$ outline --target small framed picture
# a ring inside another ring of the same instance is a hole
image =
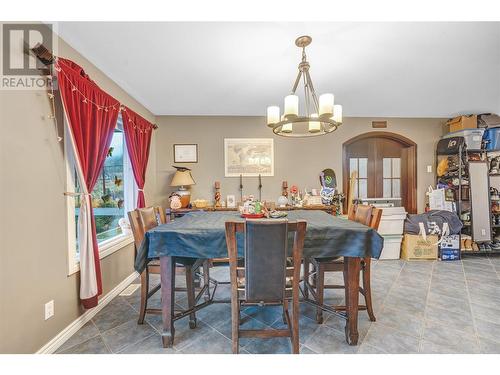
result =
[[[236,206],[236,200],[235,195],[227,195],[226,201],[227,203],[227,207],[230,208],[235,208]]]
[[[174,144],[174,163],[198,163],[198,144]]]

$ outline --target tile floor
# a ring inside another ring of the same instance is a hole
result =
[[[372,293],[377,321],[371,324],[365,311],[359,313],[360,343],[354,347],[347,345],[344,338],[344,320],[325,313],[325,322],[320,326],[314,321],[315,309],[308,304],[301,304],[300,333],[300,353],[500,353],[500,257],[470,257],[458,262],[420,262],[384,261],[372,262]],[[117,297],[65,343],[59,348],[58,353],[231,353],[231,333],[230,306],[226,304],[215,304],[197,313],[198,327],[190,331],[186,318],[176,322],[176,331],[174,348],[162,349],[160,335],[162,318],[153,315],[147,316],[147,324],[137,325],[139,290],[131,297]],[[282,325],[280,307],[269,307],[265,308],[247,307],[242,316],[245,328],[278,328]],[[269,339],[244,339],[240,341],[242,353],[289,353],[291,348],[288,338]],[[228,279],[228,271],[225,267],[213,269],[212,276],[222,281]],[[343,292],[332,290],[327,292],[328,300],[334,303],[341,303]],[[229,286],[218,286],[217,298],[229,298]],[[185,293],[179,293],[177,304],[185,306]],[[329,274],[329,281],[339,280],[340,275]],[[153,298],[152,304],[159,305],[159,292]]]

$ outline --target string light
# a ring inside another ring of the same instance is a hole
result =
[[[122,113],[122,117],[125,113],[127,109],[119,103],[117,103],[107,106],[103,106],[96,103],[90,99],[83,93],[80,91],[70,78],[61,67],[60,65],[65,63],[56,58],[54,68],[57,72],[62,73],[71,85],[71,91],[75,92],[83,98],[82,103],[89,103],[95,106],[99,110],[104,110],[106,113],[110,110],[117,110]],[[157,125],[148,123],[144,126],[141,126],[135,123],[135,122],[128,114],[127,116],[128,122],[131,124],[134,130],[138,130],[142,133],[146,133],[152,130],[157,128]],[[53,93],[49,95],[50,100],[54,100]]]
[[[54,122],[54,126],[56,131],[57,137],[58,142],[61,142],[63,138],[61,136],[59,133],[59,128],[56,115],[55,103],[54,86],[53,77],[52,65],[51,67],[51,71],[49,76],[47,76],[48,80],[48,83],[50,80],[50,92],[47,94],[51,103],[51,108],[52,112],[48,117],[48,118],[53,120]]]

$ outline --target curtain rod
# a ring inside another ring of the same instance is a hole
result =
[[[37,43],[33,48],[29,49],[27,43],[25,43],[25,53],[29,55],[32,52],[45,66],[49,66],[53,64],[54,64],[55,60],[56,57],[41,43]],[[152,124],[154,129],[155,129],[159,128],[157,124]]]

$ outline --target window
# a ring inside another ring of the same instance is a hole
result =
[[[126,148],[121,116],[119,116],[107,156],[102,170],[92,193],[92,204],[95,222],[98,245],[101,258],[119,249],[132,241],[129,234],[124,234],[120,225],[121,219],[128,221],[126,213],[135,207],[136,197],[136,188],[132,169]],[[68,196],[68,226],[69,260],[70,273],[76,272],[78,268],[79,257],[78,238],[78,217],[80,210],[80,196]],[[65,142],[68,174],[68,191],[79,193],[80,189],[70,142]]]
[[[383,198],[401,198],[401,179],[400,181],[401,173],[401,158],[383,158]]]
[[[367,198],[368,182],[367,184],[368,176],[367,178],[368,162],[368,158],[350,158],[349,161],[350,168],[349,169],[349,176],[352,176],[352,172],[357,172],[357,176],[354,181],[354,198]]]

